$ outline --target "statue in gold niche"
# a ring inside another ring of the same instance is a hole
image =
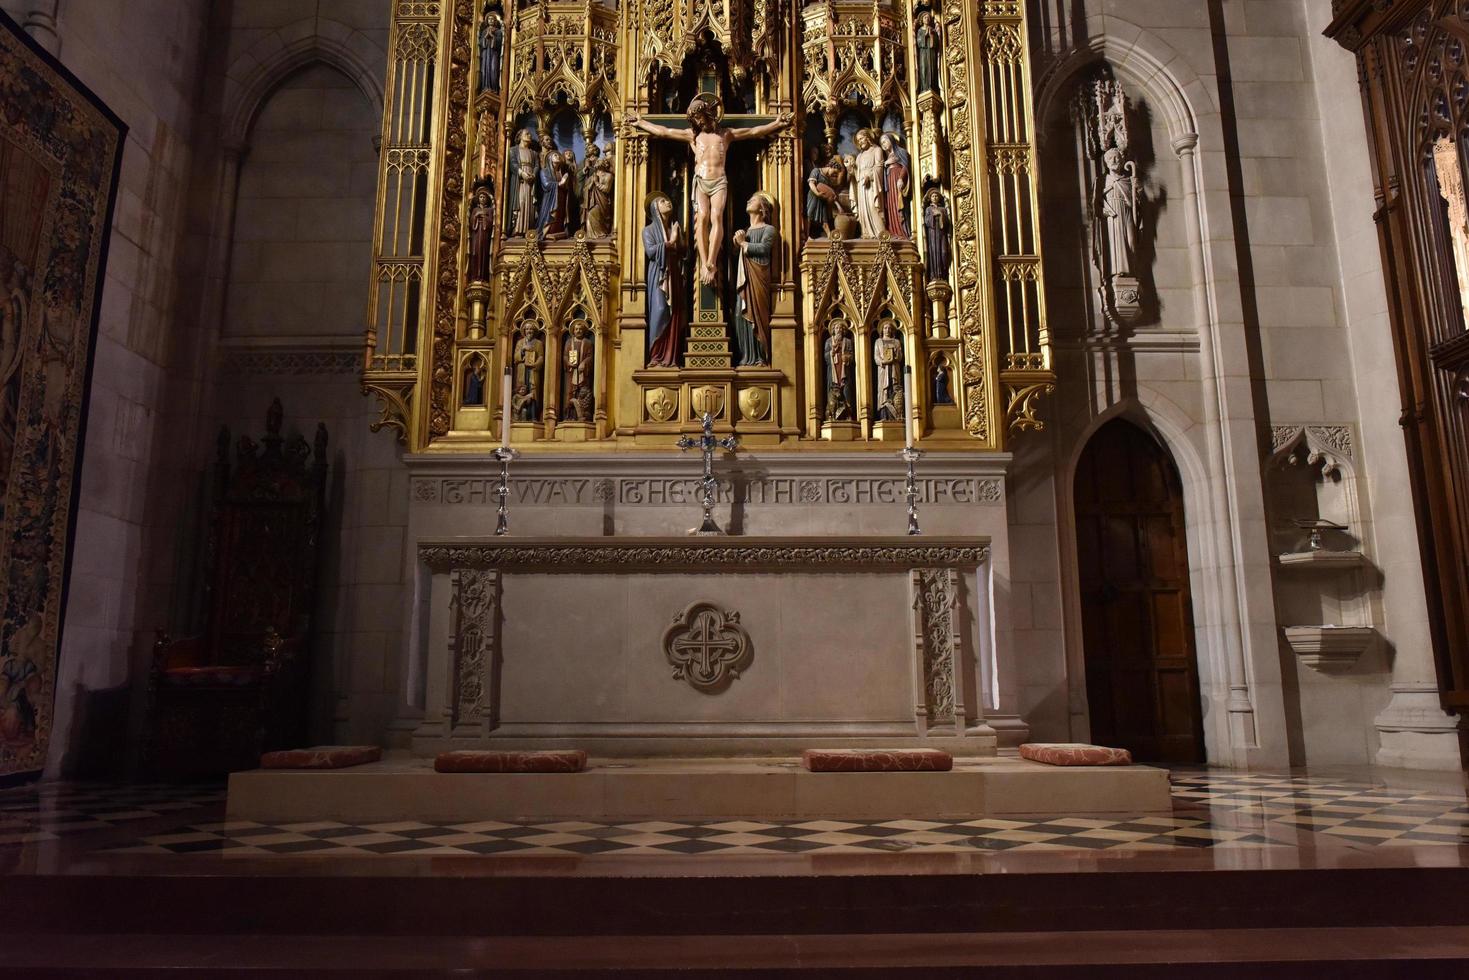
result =
[[[513,350],[514,376],[516,395],[525,395],[525,401],[516,406],[514,414],[518,420],[532,421],[540,412],[540,395],[543,383],[545,359],[545,345],[540,336],[539,326],[535,320],[527,319],[520,324],[520,333]]]
[[[566,401],[564,417],[567,421],[592,422],[593,395],[592,388],[592,372],[594,352],[594,343],[589,334],[587,320],[577,319],[572,321],[564,352]]]
[[[776,120],[763,125],[738,129],[721,127],[723,109],[718,97],[710,94],[699,94],[691,101],[686,113],[690,125],[686,131],[655,124],[635,114],[626,117],[629,125],[652,136],[688,143],[695,159],[694,194],[696,214],[693,238],[699,263],[699,278],[703,283],[712,285],[718,281],[718,262],[724,235],[723,221],[728,194],[728,178],[725,167],[730,144],[735,141],[768,137],[792,125],[794,118],[790,113],[782,113]]]
[[[854,417],[855,395],[855,344],[845,321],[839,319],[831,322],[828,336],[824,345],[824,357],[826,372],[826,421],[851,421]]]
[[[903,368],[904,362],[903,340],[894,321],[885,319],[881,324],[879,337],[874,341],[874,362],[876,373],[878,407],[877,415],[878,421],[902,421],[904,414]]]

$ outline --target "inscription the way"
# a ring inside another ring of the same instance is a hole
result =
[[[691,505],[698,502],[700,493],[698,480],[658,478],[569,478],[512,480],[511,487],[512,501],[528,505],[628,505],[632,506]],[[720,481],[718,502],[763,505],[859,505],[900,504],[904,499],[904,480],[894,478],[777,478],[773,479]],[[925,505],[999,503],[1003,497],[1000,482],[995,479],[961,478],[925,478],[917,481],[918,501]],[[424,503],[494,505],[496,480],[485,478],[418,479],[413,486],[416,499]]]

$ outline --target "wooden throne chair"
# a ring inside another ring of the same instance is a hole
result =
[[[202,634],[176,641],[160,630],[154,648],[148,688],[149,728],[147,750],[149,768],[162,776],[197,777],[256,767],[263,752],[306,745],[309,725],[310,644],[325,503],[327,430],[319,423],[312,446],[300,435],[282,436],[282,402],[275,398],[266,415],[266,434],[259,443],[242,435],[232,453],[229,428],[222,428],[218,438],[205,564]]]

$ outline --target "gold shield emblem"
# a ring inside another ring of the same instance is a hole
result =
[[[717,386],[703,386],[694,389],[692,395],[692,405],[697,416],[701,417],[707,414],[718,420],[722,415],[724,410],[724,389]]]
[[[770,389],[762,387],[743,389],[739,395],[739,404],[744,420],[752,422],[763,422],[768,417],[771,406],[771,396]]]
[[[675,416],[678,410],[678,392],[674,389],[663,387],[656,387],[645,390],[645,405],[648,417],[651,421],[659,423],[667,422]]]

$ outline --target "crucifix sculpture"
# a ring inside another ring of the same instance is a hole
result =
[[[702,435],[697,439],[682,435],[677,444],[681,450],[701,448],[703,460],[703,474],[701,482],[703,517],[701,526],[688,532],[697,535],[720,535],[724,533],[715,521],[712,515],[718,483],[713,474],[713,459],[715,450],[721,447],[732,453],[738,446],[738,438],[733,435],[720,439],[715,438],[713,427],[713,415],[706,412],[702,418]]]
[[[700,280],[706,285],[712,285],[718,281],[718,260],[724,237],[724,215],[728,194],[728,179],[725,166],[730,144],[735,141],[768,137],[792,125],[794,117],[786,111],[769,123],[742,128],[731,128],[723,125],[723,110],[718,96],[711,93],[700,93],[694,97],[687,109],[688,129],[674,128],[657,124],[635,114],[626,117],[629,125],[652,136],[688,143],[695,161],[694,182],[696,212],[694,240],[700,264]]]

